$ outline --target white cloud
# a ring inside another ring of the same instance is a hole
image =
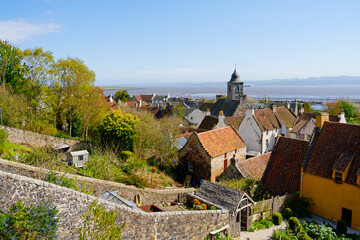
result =
[[[50,33],[57,32],[61,25],[55,24],[56,23],[38,24],[30,23],[23,19],[15,19],[17,20],[0,21],[0,39],[4,40],[8,40],[14,42],[19,42],[27,40],[32,40],[32,37],[36,35],[42,35]]]

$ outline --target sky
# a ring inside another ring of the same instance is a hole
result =
[[[360,0],[304,0],[300,1],[278,0],[108,0],[0,0],[2,8],[0,16],[0,39],[9,41],[21,49],[40,47],[53,53],[56,59],[70,57],[80,58],[92,70],[96,73],[96,84],[102,86],[130,86],[145,83],[204,82],[220,82],[229,80],[235,66],[243,81],[291,78],[300,78],[330,76],[360,76]]]

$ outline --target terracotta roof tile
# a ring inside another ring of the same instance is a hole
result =
[[[254,111],[254,117],[260,128],[263,132],[267,130],[273,130],[276,128],[280,128],[280,125],[274,113],[271,109],[267,108],[265,109],[259,109]]]
[[[320,132],[315,138],[313,147],[308,159],[305,163],[304,172],[331,179],[333,170],[344,170],[349,164],[351,162],[349,171],[345,182],[347,183],[356,185],[357,174],[360,170],[360,125],[330,122],[325,122],[323,127]]]
[[[263,175],[271,155],[271,152],[265,154],[254,157],[241,161],[237,162],[237,166],[240,170],[242,174],[245,178],[251,177],[257,179],[261,179]]]
[[[266,187],[268,191],[274,194],[281,195],[288,193],[293,193],[300,189],[301,168],[307,149],[309,143],[306,141],[295,139],[283,137],[279,137],[275,146],[271,157],[262,179],[262,182]]]
[[[225,117],[225,121],[226,125],[230,126],[230,125],[234,127],[236,131],[237,130],[238,130],[240,125],[242,122],[244,118],[244,116],[234,116],[230,117]]]
[[[289,132],[294,133],[296,133],[302,129],[310,120],[316,121],[316,114],[312,113],[302,113],[296,120],[291,131]],[[329,121],[333,122],[337,122],[339,121],[338,116],[334,115],[329,115]]]
[[[216,157],[228,152],[233,151],[233,150],[246,147],[245,143],[242,139],[232,127],[223,127],[225,128],[216,129],[200,133],[197,134],[198,138],[207,152],[209,153],[211,157]]]
[[[276,117],[288,128],[292,128],[293,125],[296,119],[292,112],[284,106],[280,106],[282,107],[276,107],[275,112]]]

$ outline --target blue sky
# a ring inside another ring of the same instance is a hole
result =
[[[96,73],[98,85],[128,85],[156,82],[217,82],[229,80],[235,63],[242,80],[257,80],[347,75],[352,76],[360,76],[360,1],[354,0],[315,0],[290,1],[262,0],[233,1],[227,0],[109,0],[98,1],[84,0],[3,0],[0,18],[0,38],[9,40],[21,49],[39,47],[52,51],[56,58],[77,57],[81,59]]]

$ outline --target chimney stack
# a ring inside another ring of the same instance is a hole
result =
[[[270,108],[275,114],[276,110],[276,105],[274,104],[273,103],[270,107]]]
[[[346,123],[345,113],[344,112],[342,108],[338,115],[338,122],[341,123]]]
[[[324,123],[329,121],[329,114],[325,112],[320,112],[322,113],[318,113],[316,116],[316,127],[321,128],[323,127]]]
[[[298,107],[298,103],[296,98],[295,99],[294,113],[296,117],[297,116],[299,115]]]
[[[210,108],[207,108],[205,114],[205,116],[210,116],[211,115],[210,112]]]
[[[253,108],[249,108],[247,109],[246,110],[245,115],[252,116],[254,116],[254,109]]]
[[[226,127],[225,118],[223,111],[222,109],[220,112],[219,110],[218,123],[219,124],[217,124],[219,128]]]
[[[287,99],[285,104],[286,108],[290,109],[290,105]]]

